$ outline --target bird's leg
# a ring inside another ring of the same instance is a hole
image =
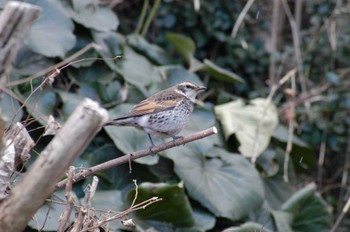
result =
[[[169,135],[171,134],[168,135],[170,136],[174,139],[173,140],[174,145],[178,146],[176,142],[176,140],[185,138],[182,136]]]
[[[147,133],[148,136],[151,142],[151,147],[149,148],[150,150],[151,153],[152,151],[152,155],[155,155],[155,153],[153,153],[153,149],[155,145],[150,134]]]

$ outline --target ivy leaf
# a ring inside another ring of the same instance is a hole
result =
[[[220,81],[234,82],[238,82],[242,83],[245,81],[237,74],[220,67],[209,60],[205,59],[204,60],[204,67],[201,69],[205,72],[212,76],[216,79]]]
[[[99,31],[111,31],[116,30],[119,24],[119,20],[112,10],[106,6],[102,6],[93,0],[73,0],[72,2],[65,0],[60,2],[66,13],[71,16],[74,20],[87,28],[93,29]]]
[[[292,228],[294,232],[313,231],[328,231],[331,225],[331,213],[328,206],[321,197],[316,191],[316,187],[315,183],[311,183],[302,189],[297,192],[288,200],[282,205],[281,209],[285,212],[291,213],[293,217],[292,221]]]
[[[73,22],[67,17],[64,14],[57,3],[54,1],[43,1],[29,0],[28,2],[32,4],[36,4],[42,8],[42,11],[39,17],[31,28],[29,34],[27,38],[26,43],[32,50],[48,57],[55,57],[57,56],[64,57],[67,52],[72,48],[73,48],[76,42],[76,38],[73,33],[74,27]]]
[[[278,123],[277,108],[271,103],[267,105],[266,103],[266,99],[258,98],[251,101],[249,105],[245,105],[242,100],[238,100],[223,104],[215,107],[215,112],[223,126],[225,136],[227,140],[232,134],[235,134],[240,143],[239,150],[241,154],[247,157],[252,157],[255,155],[260,155],[267,147],[274,129]]]
[[[153,204],[142,210],[136,211],[137,220],[142,220],[142,224],[147,224],[159,229],[159,231],[164,231],[165,227],[169,228],[169,224],[173,226],[180,227],[188,227],[194,225],[194,221],[192,213],[192,209],[188,198],[185,193],[184,188],[178,185],[161,183],[157,184],[149,183],[142,183],[138,188],[138,196],[135,204],[137,204],[153,197],[157,197],[162,199],[161,201]],[[135,194],[135,190],[131,190],[126,194],[126,198],[129,206],[134,198]]]
[[[107,191],[96,191],[96,192],[92,200],[92,206],[97,209],[103,209],[107,211],[110,210],[121,212],[125,210],[124,204],[122,200],[122,196],[121,191],[115,190],[111,190]],[[121,219],[117,219],[112,221],[108,222],[108,228],[112,231],[117,231],[126,227],[122,226]]]
[[[155,68],[150,62],[150,61],[143,56],[135,52],[131,47],[125,46],[124,49],[124,55],[123,53],[124,58],[118,63],[118,67],[119,67],[117,71],[123,76],[126,81],[136,86],[140,86],[141,87],[149,85],[154,77],[156,77],[157,73]]]
[[[196,49],[194,41],[190,38],[181,34],[175,33],[168,33],[166,37],[166,39],[174,45],[176,50],[182,57],[190,67],[189,69],[192,71],[195,71],[200,69],[203,68],[203,64],[194,57],[194,53]]]
[[[3,94],[2,94],[0,102],[0,108],[2,116],[5,116],[7,121],[6,123],[6,127],[8,127],[11,123],[15,123],[20,121],[22,119],[23,115],[23,109],[20,109],[21,106],[20,105],[18,101],[7,94],[5,93]]]
[[[228,232],[262,232],[273,232],[263,227],[265,226],[254,222],[247,222],[243,224],[237,227],[233,227],[227,228],[223,231]]]
[[[73,112],[78,105],[83,101],[85,97],[81,96],[80,95],[62,91],[57,91],[63,103],[62,109],[61,112],[61,118],[64,120],[66,120]]]
[[[147,41],[141,36],[137,34],[134,34],[127,36],[127,41],[130,46],[138,52],[142,54],[152,61],[158,65],[163,65],[170,64],[170,60],[167,54],[163,49],[156,45],[152,44]]]
[[[47,89],[45,90],[38,90],[32,94],[30,98],[28,100],[26,106],[27,111],[36,119],[43,125],[46,125],[47,120],[49,116],[50,115],[54,115],[55,107],[56,107],[57,99],[56,94],[52,91],[51,91]]]
[[[258,173],[244,157],[230,153],[222,149],[213,147],[209,148],[204,141],[197,141],[175,149],[166,150],[166,156],[174,161],[174,169],[176,173],[184,182],[186,188],[190,196],[207,208],[218,217],[225,217],[234,220],[240,219],[246,216],[251,212],[258,208],[262,203],[264,195],[264,189]]]
[[[44,231],[56,231],[59,226],[60,222],[57,218],[60,218],[62,214],[65,210],[66,206],[64,205],[53,203],[45,203],[35,214],[29,222],[28,224],[31,228],[35,229],[40,228]],[[65,191],[63,190],[58,192],[57,192],[52,196],[52,200],[61,201],[59,202],[65,201],[65,196],[64,198]],[[69,218],[67,226],[74,220],[74,213],[72,213]]]

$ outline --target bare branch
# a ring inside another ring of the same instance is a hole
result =
[[[86,98],[77,108],[69,118],[62,128],[53,139],[48,146],[44,149],[27,174],[21,182],[17,184],[11,193],[0,206],[0,231],[14,232],[23,230],[38,208],[40,208],[45,199],[52,194],[56,183],[62,176],[75,159],[80,155],[96,134],[108,119],[108,114],[106,110],[102,108],[95,102]]]
[[[239,15],[233,28],[231,33],[231,37],[235,38],[237,34],[238,30],[246,15],[253,4],[255,0],[249,0],[246,4],[243,9]]]
[[[71,166],[69,169],[68,173],[67,177],[68,176],[67,180],[65,196],[67,200],[67,202],[65,210],[60,219],[60,222],[59,227],[57,231],[60,232],[64,232],[68,221],[70,217],[72,210],[74,206],[75,200],[75,195],[73,191],[72,190],[73,179],[75,168],[74,166]]]
[[[176,142],[171,141],[157,146],[155,146],[151,149],[146,149],[130,153],[121,157],[114,159],[92,167],[86,169],[74,175],[74,181],[76,182],[94,174],[98,172],[104,171],[113,167],[129,162],[129,160],[133,160],[137,159],[153,154],[169,149],[173,147],[185,144],[217,133],[216,126],[208,129],[198,132],[187,137],[181,139],[177,139]],[[56,184],[55,191],[59,190],[65,186],[67,180],[63,180]]]

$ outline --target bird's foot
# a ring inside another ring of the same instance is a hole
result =
[[[185,137],[181,136],[172,136],[174,145],[177,146],[181,145],[176,142],[179,140],[181,140]]]

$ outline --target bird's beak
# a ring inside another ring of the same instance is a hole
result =
[[[202,86],[198,87],[197,90],[198,92],[202,92],[206,90],[206,87]]]

